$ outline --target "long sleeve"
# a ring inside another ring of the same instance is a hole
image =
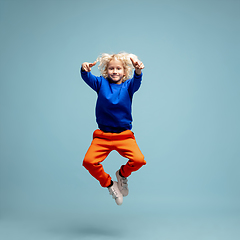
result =
[[[101,77],[98,77],[94,75],[90,72],[87,72],[81,69],[81,76],[82,78],[86,83],[88,85],[95,91],[98,93],[101,85],[102,80]]]
[[[129,87],[128,92],[129,90],[129,95],[132,97],[135,92],[140,88],[142,79],[142,74],[143,76],[142,72],[140,75],[138,75],[134,72],[133,78],[130,81]]]

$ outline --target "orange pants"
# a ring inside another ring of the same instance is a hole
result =
[[[83,166],[88,170],[91,175],[99,181],[102,187],[108,187],[111,183],[111,179],[110,175],[105,172],[101,163],[103,161],[104,161],[111,151],[115,150],[122,156],[128,159],[127,163],[121,167],[120,171],[122,176],[126,177],[130,176],[133,171],[136,171],[146,164],[144,157],[139,148],[136,142],[133,132],[129,130],[119,133],[106,133],[98,129],[93,132],[93,139],[91,144],[87,152],[83,161]]]

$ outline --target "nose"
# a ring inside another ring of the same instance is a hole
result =
[[[117,69],[115,67],[113,70],[113,73],[117,73]]]

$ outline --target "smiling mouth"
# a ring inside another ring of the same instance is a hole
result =
[[[122,81],[121,80],[121,78],[117,76],[111,76],[111,80],[115,83]]]

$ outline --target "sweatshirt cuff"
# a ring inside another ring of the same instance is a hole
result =
[[[142,77],[143,74],[141,70],[141,74],[139,75],[137,74],[135,70],[134,71],[134,76],[136,77],[140,77],[138,78]]]

